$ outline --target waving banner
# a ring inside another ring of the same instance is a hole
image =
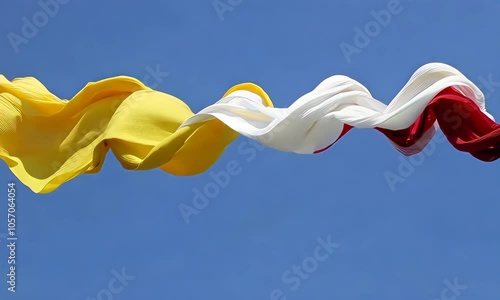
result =
[[[174,175],[194,175],[205,171],[215,162],[229,144],[240,134],[274,149],[302,154],[314,154],[328,149],[352,128],[373,128],[384,134],[399,151],[406,155],[412,155],[421,151],[432,138],[437,128],[441,129],[451,144],[460,151],[466,152],[483,161],[492,161],[500,158],[500,126],[486,110],[484,96],[480,89],[453,67],[439,63],[430,63],[419,68],[388,106],[375,99],[363,85],[347,76],[337,75],[328,78],[286,108],[275,108],[265,91],[255,84],[247,83],[234,86],[217,102],[194,114],[186,104],[174,96],[151,89],[132,77],[119,76],[88,84],[69,101],[59,99],[34,78],[18,78],[11,81],[0,75],[0,156],[19,179],[36,193],[48,193],[81,174],[99,172],[108,149],[112,151],[124,168],[134,170],[159,168]]]

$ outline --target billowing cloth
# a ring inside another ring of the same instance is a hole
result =
[[[431,139],[436,129],[440,128],[454,147],[484,161],[492,161],[500,158],[500,126],[486,110],[484,96],[480,89],[453,67],[439,63],[430,63],[418,69],[403,88],[388,105],[374,98],[362,84],[346,76],[338,75],[327,78],[313,90],[299,98],[287,108],[275,108],[265,91],[256,85],[249,83],[234,86],[217,102],[194,114],[186,104],[174,96],[150,89],[135,78],[121,76],[87,84],[78,94],[68,101],[59,99],[34,78],[20,78],[10,81],[0,75],[0,156],[19,180],[37,193],[47,193],[83,173],[96,173],[101,169],[107,151],[111,150],[125,169],[136,170],[159,168],[174,175],[192,175],[204,172],[215,162],[229,144],[240,134],[278,150],[303,154],[319,153],[330,147],[352,128],[373,128],[383,133],[399,151],[406,155],[412,155],[421,151]]]

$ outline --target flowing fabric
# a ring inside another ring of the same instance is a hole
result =
[[[0,74],[0,156],[19,180],[37,193],[47,193],[83,173],[96,173],[101,169],[107,151],[111,150],[125,169],[142,170],[158,168],[175,175],[194,175],[204,172],[216,161],[230,143],[240,134],[274,149],[302,154],[312,154],[322,152],[330,147],[352,128],[373,128],[384,134],[401,154],[412,155],[420,152],[432,138],[436,129],[440,128],[454,147],[484,161],[492,161],[500,158],[500,126],[486,110],[484,96],[480,89],[453,67],[439,63],[430,63],[418,69],[388,106],[374,98],[362,84],[346,76],[338,75],[327,78],[313,90],[299,98],[287,108],[275,108],[265,91],[256,85],[249,83],[233,86],[219,101],[196,114],[182,101],[171,95],[153,90],[134,78],[121,76],[87,84],[82,90],[69,101],[62,100],[52,94],[38,81],[31,77],[8,80]]]

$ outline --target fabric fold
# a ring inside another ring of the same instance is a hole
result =
[[[423,66],[414,73],[406,84],[388,105],[374,98],[362,84],[346,76],[335,75],[326,79],[287,108],[275,108],[270,98],[262,88],[252,83],[240,84],[229,89],[220,100],[195,114],[183,101],[171,95],[151,89],[136,79],[124,76],[110,78],[88,84],[68,102],[52,94],[38,81],[31,77],[8,80],[0,74],[0,156],[19,180],[37,193],[48,193],[81,174],[98,172],[103,165],[107,152],[111,150],[123,167],[132,170],[143,170],[159,168],[171,174],[181,176],[198,174],[210,168],[234,139],[240,134],[274,149],[302,154],[320,153],[329,148],[352,128],[373,128],[385,135],[399,152],[410,156],[421,151],[432,138],[436,130],[440,128],[454,147],[484,161],[492,161],[500,158],[500,127],[486,110],[484,96],[478,87],[452,66],[439,63],[432,63]]]

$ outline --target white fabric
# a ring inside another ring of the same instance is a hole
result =
[[[232,129],[269,147],[284,151],[305,154],[309,154],[326,147],[338,139],[342,131],[344,123],[357,128],[372,128],[376,127],[394,130],[407,129],[422,113],[434,96],[447,87],[453,86],[466,96],[474,101],[483,112],[493,119],[486,111],[484,97],[479,88],[453,67],[440,63],[429,63],[418,69],[388,106],[372,97],[369,91],[360,83],[346,76],[336,75],[328,78],[322,82],[312,91],[299,98],[289,108],[273,108],[264,106],[262,98],[256,94],[248,91],[237,91],[228,95],[216,103],[207,107],[183,123],[180,127],[214,118],[219,119]],[[419,144],[423,145],[432,138],[435,128],[431,128],[422,138]],[[413,153],[417,149],[404,149],[397,147],[402,152]]]

